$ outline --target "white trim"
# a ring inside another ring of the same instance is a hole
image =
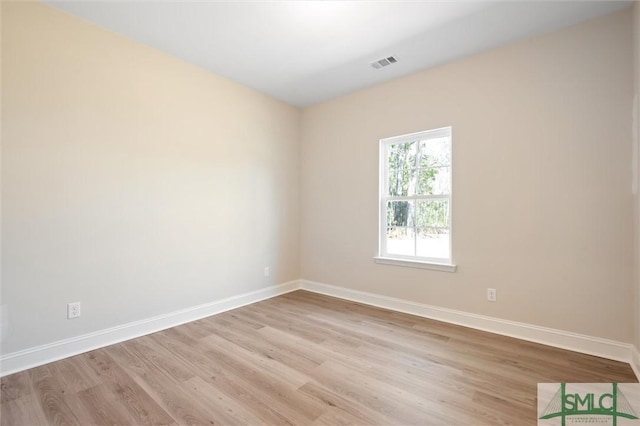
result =
[[[388,253],[387,246],[387,203],[397,201],[412,201],[415,209],[415,201],[443,200],[448,202],[448,226],[443,229],[448,229],[449,250],[447,259],[443,259],[448,263],[453,263],[453,228],[452,217],[453,207],[452,203],[453,197],[453,134],[452,126],[440,128],[403,135],[380,139],[379,144],[379,203],[378,224],[379,228],[378,245],[378,257],[383,259],[396,258],[393,254]],[[448,166],[450,187],[448,194],[429,195],[389,196],[389,175],[388,152],[389,146],[408,142],[423,141],[438,138],[448,138],[449,158]],[[414,255],[409,260],[417,262],[413,267],[428,269],[444,269],[420,267],[419,263],[431,263],[432,259],[417,256],[417,235],[414,234]],[[396,263],[392,263],[397,266],[411,266]],[[417,228],[415,223],[411,228],[415,231]]]
[[[555,329],[507,320],[434,306],[386,296],[301,279],[300,284],[301,289],[405,313],[446,322],[498,334],[601,357],[631,364],[638,379],[640,380],[640,358],[636,349],[631,344]]]
[[[630,364],[637,378],[640,380],[640,349],[634,346],[632,349],[631,360]]]
[[[382,264],[405,267],[410,267],[415,268],[435,270],[449,272],[456,272],[456,265],[422,261],[401,259],[384,257],[376,256],[374,259],[375,263]]]
[[[58,360],[145,335],[166,329],[270,298],[299,289],[299,281],[291,281],[285,283],[230,297],[212,302],[106,329],[11,353],[0,357],[0,377],[52,362]]]
[[[640,381],[640,351],[631,344],[554,329],[454,310],[321,283],[307,280],[292,281],[162,315],[12,353],[0,357],[0,377],[120,342],[142,336],[277,296],[300,289],[392,310],[543,344],[629,363]]]
[[[445,127],[412,133],[384,138],[382,140],[391,144],[398,144],[407,142],[411,142],[417,139],[423,140],[426,139],[433,139],[447,137],[451,137],[452,130],[452,126],[445,126]]]

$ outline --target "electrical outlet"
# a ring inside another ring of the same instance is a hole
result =
[[[264,270],[264,277],[269,277],[270,275],[270,269],[269,267],[265,267]]]
[[[81,313],[81,303],[79,302],[75,302],[73,303],[68,303],[67,306],[67,319],[72,319],[80,317]]]
[[[487,300],[491,302],[496,302],[497,300],[497,290],[493,288],[488,288],[487,291]]]

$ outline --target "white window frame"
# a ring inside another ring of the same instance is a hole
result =
[[[381,139],[379,146],[379,175],[380,179],[379,186],[379,231],[378,254],[374,259],[376,263],[437,270],[455,273],[456,267],[452,259],[453,234],[452,213],[453,209],[452,202],[453,183],[452,176],[453,165],[452,148],[452,126]],[[440,200],[446,199],[449,204],[449,249],[448,258],[432,258],[392,254],[387,253],[386,245],[387,219],[387,201]],[[415,141],[424,141],[424,140],[448,137],[450,154],[449,174],[450,188],[449,194],[435,195],[389,196],[388,187],[389,182],[388,159],[388,147],[392,145]]]

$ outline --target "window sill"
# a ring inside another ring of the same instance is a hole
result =
[[[375,263],[382,264],[405,267],[425,269],[441,271],[448,272],[455,272],[457,267],[456,265],[452,264],[445,264],[421,261],[401,259],[382,257],[374,257]]]

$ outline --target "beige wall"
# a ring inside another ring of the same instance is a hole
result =
[[[298,206],[299,111],[246,88],[39,3],[2,3],[2,120],[2,305],[9,322],[3,340],[3,354],[189,307],[298,278],[299,213]],[[66,321],[66,302],[82,301],[82,318]],[[263,267],[271,266],[271,278],[263,278]]]
[[[634,105],[634,146],[635,158],[633,158],[635,170],[636,188],[634,195],[634,276],[635,326],[635,345],[637,350],[640,351],[640,199],[638,193],[638,189],[640,189],[640,154],[640,142],[639,138],[640,128],[640,0],[634,4],[633,11],[633,59]]]
[[[629,109],[632,101],[631,48],[631,14],[628,10],[567,29],[492,51],[314,106],[302,112],[301,183],[301,278],[453,309],[629,342],[633,339],[632,264],[631,130]],[[453,126],[454,193],[453,198],[453,256],[459,271],[450,273],[375,264],[372,259],[377,250],[378,139],[449,125]],[[498,302],[486,302],[486,287],[497,287]]]

